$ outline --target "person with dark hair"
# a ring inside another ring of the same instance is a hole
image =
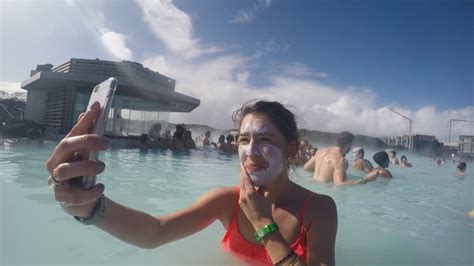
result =
[[[230,134],[229,133],[226,137],[226,142],[224,146],[224,150],[225,152],[230,154],[237,153],[237,147],[234,143],[234,135]]]
[[[185,130],[184,133],[183,142],[185,150],[186,149],[196,149],[196,144],[193,139],[192,136],[192,132],[189,130]]]
[[[208,147],[206,146],[210,146],[212,141],[211,140],[211,133],[210,131],[206,131],[204,137],[203,142],[203,146]]]
[[[374,167],[373,167],[372,163],[364,158],[364,154],[365,152],[363,148],[359,147],[355,147],[352,151],[352,169],[355,170],[362,171],[366,173],[367,173],[371,172]]]
[[[212,142],[211,144],[216,148],[221,151],[225,152],[226,150],[225,135],[220,135],[218,139],[218,143]]]
[[[105,166],[102,162],[90,161],[74,161],[72,156],[76,151],[89,150],[99,151],[107,149],[109,140],[100,136],[86,133],[101,111],[98,105],[85,113],[83,117],[55,149],[45,165],[49,173],[48,182],[53,190],[56,200],[67,213],[74,216],[81,223],[94,225],[115,237],[134,245],[145,248],[154,248],[190,235],[202,230],[218,219],[226,230],[222,243],[224,249],[254,265],[268,264],[283,265],[335,265],[335,244],[337,229],[337,211],[335,203],[329,196],[317,194],[293,182],[288,176],[288,163],[298,150],[298,132],[294,115],[278,102],[259,101],[242,107],[233,116],[239,129],[238,141],[239,159],[239,182],[237,186],[216,188],[208,192],[189,207],[164,216],[154,216],[122,205],[111,200],[103,194],[105,188],[103,184],[97,184],[90,190],[83,190],[75,185],[77,176],[101,174]]]
[[[397,156],[396,158],[396,154],[397,154],[395,150],[390,150],[388,154],[389,155],[390,163],[394,165],[399,165],[399,162]]]
[[[336,145],[337,146],[319,149],[313,157],[304,165],[304,169],[311,172],[314,171],[313,178],[316,181],[322,183],[333,182],[338,185],[356,184],[351,180],[347,180],[346,171],[348,166],[348,162],[344,157],[351,149],[352,143],[355,137],[352,133],[346,131],[342,131],[337,138]]]
[[[140,151],[148,151],[149,147],[150,149],[150,144],[148,140],[148,134],[141,134],[140,138],[139,139],[139,147],[138,147]]]
[[[404,155],[402,155],[400,159],[400,166],[404,168],[414,167],[413,166],[412,164],[408,162],[407,157]]]
[[[391,178],[393,177],[390,171],[385,168],[388,168],[390,164],[390,159],[388,154],[384,151],[381,151],[376,153],[373,156],[373,158],[378,167],[374,168],[373,173],[374,171],[379,172],[377,176],[382,177]]]
[[[460,162],[458,166],[457,167],[457,175],[460,176],[464,176],[467,169],[467,165],[466,162]]]

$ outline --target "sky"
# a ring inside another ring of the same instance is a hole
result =
[[[114,61],[129,60],[142,63],[146,67],[175,79],[177,91],[201,99],[201,105],[191,113],[177,113],[170,116],[172,122],[207,124],[222,129],[234,128],[231,113],[243,103],[255,99],[275,100],[284,103],[297,115],[300,128],[334,132],[349,130],[354,133],[372,136],[388,136],[408,134],[408,121],[387,109],[392,108],[413,120],[413,133],[436,135],[440,141],[446,141],[449,133],[449,119],[474,120],[473,64],[474,60],[474,2],[453,0],[433,1],[424,0],[338,1],[320,0],[314,1],[292,0],[201,0],[197,1],[145,0],[35,0],[12,1],[0,0],[0,90],[10,92],[19,90],[20,84],[38,64],[51,63],[56,66],[73,58],[97,58]],[[474,134],[474,123],[458,122],[453,124],[452,134],[455,139],[460,134]]]

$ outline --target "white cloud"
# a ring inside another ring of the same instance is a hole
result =
[[[257,44],[258,47],[262,50],[267,53],[276,52],[286,52],[290,47],[290,45],[286,43],[282,44],[279,44],[273,41],[269,41],[263,42],[258,41]]]
[[[144,15],[144,20],[149,26],[154,35],[166,45],[166,47],[176,55],[186,58],[193,58],[205,54],[213,54],[222,50],[213,46],[206,46],[201,44],[199,40],[193,36],[193,28],[190,17],[184,12],[176,7],[171,0],[136,0]]]
[[[251,21],[256,18],[258,11],[265,8],[269,8],[271,5],[272,0],[258,0],[253,3],[253,5],[249,8],[238,10],[238,14],[230,21],[233,23],[246,23]]]
[[[177,122],[206,124],[223,129],[234,128],[231,118],[232,112],[243,103],[253,99],[265,99],[279,101],[289,106],[294,113],[299,117],[299,127],[334,132],[348,130],[358,134],[374,136],[383,136],[400,135],[408,133],[408,122],[385,107],[375,107],[376,97],[368,88],[340,87],[329,86],[320,83],[315,79],[309,79],[296,75],[292,77],[278,75],[268,76],[268,85],[263,87],[256,87],[248,82],[253,73],[251,67],[253,58],[248,58],[235,55],[227,55],[200,63],[178,60],[173,57],[158,56],[144,61],[144,65],[171,77],[177,79],[177,91],[196,97],[201,100],[201,105],[191,113],[176,113],[171,115],[171,120]],[[413,118],[413,132],[420,133],[434,134],[442,141],[446,140],[448,132],[447,121],[454,116],[467,118],[473,120],[474,107],[468,107],[460,109],[439,111],[431,107],[425,107],[418,109],[411,109],[395,106],[396,110]],[[454,135],[474,133],[474,125],[470,124],[456,126]]]
[[[281,72],[279,74],[284,75],[302,77],[310,77],[322,79],[326,78],[330,75],[324,72],[318,72],[314,70],[309,66],[307,64],[299,63],[292,63],[290,64],[280,65],[276,66],[277,70]]]
[[[9,93],[22,92],[26,92],[26,90],[21,89],[21,83],[19,82],[14,82],[0,81],[0,91],[6,92]]]
[[[306,64],[297,62],[285,64],[278,63],[260,71],[256,71],[255,66],[259,66],[260,56],[247,57],[236,54],[223,54],[210,58],[191,59],[212,50],[203,49],[198,39],[193,36],[193,26],[188,15],[174,6],[170,0],[157,1],[147,0],[137,0],[145,16],[145,20],[158,38],[165,43],[171,53],[147,58],[143,61],[143,65],[169,76],[177,81],[176,90],[200,99],[202,104],[191,113],[173,113],[170,117],[172,122],[207,124],[222,129],[234,128],[231,118],[233,111],[247,101],[254,99],[263,99],[279,101],[289,106],[299,118],[299,127],[334,132],[348,130],[358,134],[377,136],[401,135],[408,133],[408,122],[385,107],[377,106],[377,97],[370,88],[352,87],[337,87],[323,84],[318,79],[328,77],[327,73],[316,71]],[[411,109],[400,106],[394,106],[397,110],[413,119],[413,132],[433,134],[444,142],[448,134],[447,121],[455,115],[472,120],[474,106],[453,110],[437,110],[431,107]],[[264,52],[285,51],[288,47],[276,45],[273,41],[259,45]],[[474,133],[474,125],[468,124],[456,128],[455,134]],[[261,1],[254,5],[261,8],[270,6],[272,1]],[[258,79],[267,85],[257,87],[249,80]],[[269,73],[263,78],[255,73]]]
[[[118,59],[123,60],[132,60],[132,51],[126,46],[125,41],[125,36],[119,33],[111,31],[105,28],[100,29],[101,34],[100,38],[102,43],[109,53]]]

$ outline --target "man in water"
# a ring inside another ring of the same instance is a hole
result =
[[[346,172],[348,164],[347,160],[343,157],[351,150],[352,143],[355,137],[352,133],[345,131],[339,134],[336,145],[337,146],[319,149],[313,157],[303,166],[306,171],[314,171],[313,178],[316,181],[322,183],[333,182],[337,185],[341,185],[354,184],[354,182],[347,180]]]
[[[374,168],[370,161],[364,159],[364,149],[360,147],[355,147],[352,151],[352,169],[355,170],[364,171],[362,172],[369,173]]]

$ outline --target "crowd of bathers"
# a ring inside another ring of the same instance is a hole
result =
[[[166,130],[161,135],[161,125],[158,123],[152,126],[148,134],[142,134],[139,139],[139,143],[138,148],[143,151],[150,149],[157,149],[164,150],[162,149],[179,150],[187,150],[196,148],[196,144],[192,136],[192,132],[184,127],[186,126],[182,124],[176,125],[175,130],[172,135],[170,130]]]

